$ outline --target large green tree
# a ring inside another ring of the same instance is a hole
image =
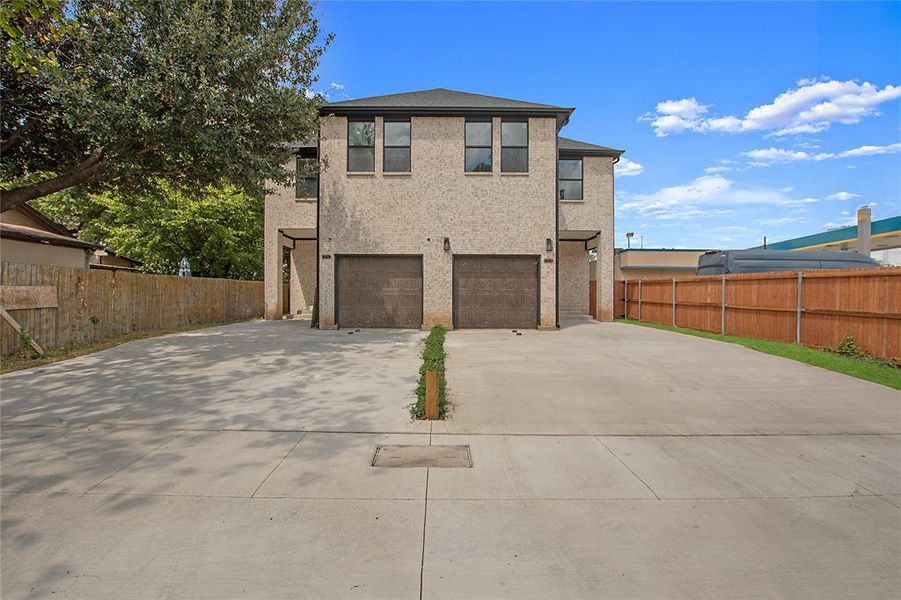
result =
[[[285,142],[311,136],[316,131],[316,98],[307,97],[319,59],[331,36],[322,36],[308,0],[4,0],[0,14],[3,43],[2,70],[3,109],[0,128],[2,158],[0,204],[2,210],[78,185],[85,192],[112,192],[127,205],[163,180],[171,191],[197,192],[211,186],[234,185],[250,193],[259,193],[264,179],[290,185],[294,174],[283,166],[291,156]]]
[[[114,193],[90,194],[86,195],[73,191],[59,193],[36,201],[36,207],[55,220],[78,232],[81,239],[101,243],[106,249],[142,262],[141,270],[152,273],[176,274],[182,257],[188,257],[194,276],[242,279],[262,279],[263,203],[259,195],[247,193],[237,187],[207,188],[186,194],[164,184],[157,189],[125,197]]]

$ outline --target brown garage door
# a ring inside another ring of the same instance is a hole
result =
[[[370,256],[339,256],[337,260],[337,326],[342,327],[369,327],[420,328],[422,323],[422,259],[418,256]]]
[[[454,256],[454,320],[456,328],[538,328],[539,292],[538,257],[524,256]]]

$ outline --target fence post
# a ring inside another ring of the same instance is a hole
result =
[[[425,417],[428,420],[437,420],[439,417],[439,384],[438,373],[434,371],[426,371],[426,378]]]
[[[641,321],[641,314],[642,296],[641,292],[642,286],[642,281],[640,278],[638,281],[638,314],[637,316],[639,321]]]
[[[674,277],[672,280],[672,324],[675,328],[676,324],[676,280]]]
[[[725,292],[726,286],[726,276],[722,274],[721,285],[721,335],[725,335],[726,331],[725,321],[726,301],[726,296]]]
[[[628,280],[624,280],[624,316],[626,319],[630,319],[629,310],[629,297],[628,290],[629,292],[628,284]]]
[[[799,271],[797,274],[797,301],[796,324],[796,338],[795,343],[800,346],[801,340],[801,329],[802,307],[802,292],[803,272]]]

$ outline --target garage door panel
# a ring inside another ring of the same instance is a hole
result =
[[[526,256],[456,256],[454,260],[454,304],[455,326],[459,328],[537,328],[539,297],[538,258]]]
[[[372,256],[339,256],[337,263],[337,324],[341,327],[377,327],[420,328],[422,321],[422,261],[420,256]]]

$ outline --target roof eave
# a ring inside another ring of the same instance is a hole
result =
[[[35,208],[26,203],[24,203],[16,207],[19,210],[45,226],[46,227],[53,232],[68,237],[74,237],[73,233],[66,227],[54,221]]]
[[[555,115],[558,123],[558,130],[566,125],[575,107],[506,107],[502,108],[494,107],[411,106],[395,107],[361,106],[323,105],[319,110],[320,116],[334,115],[339,116],[379,114],[404,114],[428,116],[433,115],[459,115],[474,114],[497,115],[513,114],[530,115]]]
[[[101,248],[99,245],[83,241],[76,238],[64,238],[64,236],[54,237],[22,232],[15,230],[4,228],[0,230],[0,238],[10,239],[32,243],[44,244],[56,246],[79,248],[86,250],[96,250]]]

